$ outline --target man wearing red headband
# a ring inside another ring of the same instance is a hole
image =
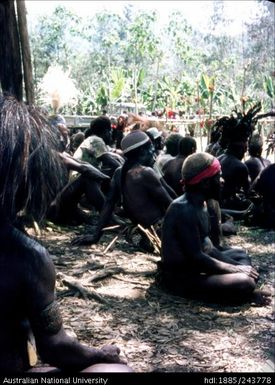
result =
[[[185,186],[185,193],[171,203],[165,215],[162,230],[162,261],[160,265],[160,277],[162,286],[171,293],[185,297],[197,298],[215,302],[225,303],[254,302],[260,304],[265,304],[269,302],[269,293],[255,290],[259,274],[251,265],[250,259],[243,250],[229,249],[225,251],[220,251],[214,247],[209,238],[209,217],[207,212],[206,201],[210,199],[220,200],[220,163],[215,157],[206,153],[198,153],[187,156],[182,168],[182,180]]]

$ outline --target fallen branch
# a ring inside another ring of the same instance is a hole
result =
[[[153,226],[149,227],[151,228],[151,230],[153,233],[155,241],[159,249],[160,252],[161,248],[161,241],[154,227]]]
[[[146,259],[157,264],[161,260],[160,257],[148,256],[146,256]]]
[[[140,224],[138,224],[138,228],[145,234],[154,248],[155,252],[159,254],[160,254],[161,248],[161,243],[159,238],[156,233],[152,225],[151,227],[151,231],[148,229],[143,228]]]
[[[117,267],[113,268],[108,268],[102,271],[95,274],[90,278],[86,281],[90,283],[92,282],[96,282],[100,280],[104,279],[111,276],[115,274],[118,274],[124,272],[124,269],[120,267]]]
[[[104,254],[106,254],[108,251],[115,243],[119,237],[121,235],[126,232],[127,228],[128,227],[124,227],[112,240],[107,246],[104,250],[103,253]]]
[[[110,303],[106,300],[94,290],[85,288],[78,280],[72,279],[69,277],[61,273],[57,274],[61,279],[63,284],[69,288],[80,293],[80,294],[85,300],[90,299],[94,299],[99,302],[105,304],[106,304]]]
[[[117,280],[123,281],[124,282],[131,283],[137,285],[146,286],[144,285],[149,285],[149,282],[147,282],[143,283],[138,281],[125,279],[125,278],[114,276],[113,278]]]
[[[112,241],[107,245],[108,246],[104,249],[103,254],[106,254],[108,251],[115,243],[119,237],[118,235],[116,236],[112,239]]]
[[[76,275],[80,275],[87,271],[92,270],[96,270],[104,268],[104,265],[94,261],[92,262],[87,262],[85,265],[78,269],[73,272],[73,275],[78,276]]]

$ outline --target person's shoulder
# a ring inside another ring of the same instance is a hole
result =
[[[193,228],[197,225],[197,217],[194,209],[188,200],[183,195],[173,200],[169,206],[164,217],[164,222],[168,227],[179,226],[182,228],[188,227]]]
[[[235,172],[235,171],[247,169],[247,167],[245,161],[243,160],[238,159],[237,157],[231,154],[225,154],[225,155],[221,160],[218,158],[219,159],[222,166],[230,167],[231,172]]]
[[[244,164],[248,165],[256,163],[255,162],[255,158],[250,156],[249,158],[244,161]]]
[[[21,231],[14,227],[13,227],[6,238],[4,248],[6,253],[9,257],[12,264],[13,262],[16,266],[22,268],[22,274],[25,272],[28,276],[32,274],[36,273],[40,271],[45,271],[46,274],[50,266],[51,270],[53,263],[46,248],[36,241],[37,240],[32,239]]]
[[[165,163],[164,162],[162,170],[164,173],[171,168],[176,161],[176,157],[172,157],[168,159],[167,159]]]
[[[108,151],[108,152],[101,153],[103,154],[98,158],[103,159],[110,160],[114,162],[118,165],[123,165],[125,161],[123,157],[118,154],[115,153],[111,151]]]
[[[238,162],[236,164],[236,168],[247,170],[248,170],[247,164],[243,161],[240,161],[238,158]]]
[[[263,169],[260,175],[260,178],[274,178],[275,176],[275,163],[270,163],[268,166]]]
[[[22,253],[22,257],[25,258],[26,262],[36,263],[37,262],[41,263],[42,261],[46,262],[50,261],[50,257],[48,252],[47,249],[35,240],[31,238],[27,235],[17,229],[13,229],[13,234],[12,238],[14,241],[14,245],[18,250],[18,251]]]
[[[145,179],[157,179],[159,180],[160,175],[157,174],[157,172],[154,168],[145,166],[140,166],[138,170],[141,176]]]
[[[173,211],[181,215],[185,212],[189,212],[191,208],[190,205],[190,204],[186,198],[185,194],[183,194],[172,201],[169,207],[169,211]]]
[[[156,163],[158,164],[161,169],[162,169],[167,162],[174,158],[172,155],[165,153],[163,154],[159,154],[156,159]]]

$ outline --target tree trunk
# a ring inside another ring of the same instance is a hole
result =
[[[33,78],[32,69],[31,54],[27,26],[26,9],[25,4],[25,0],[16,0],[17,5],[18,27],[20,38],[23,65],[24,81],[25,86],[26,100],[27,104],[34,104],[34,95]]]
[[[15,13],[14,2],[9,0],[0,0],[0,72],[0,80],[2,91],[3,93],[15,96],[20,101],[22,101],[23,94],[22,87],[22,75],[21,60],[19,38],[18,34],[16,17]]]
[[[154,111],[155,111],[157,98],[158,88],[159,72],[160,61],[158,57],[157,61],[157,65],[156,76],[154,87],[154,95],[153,104],[151,110]]]
[[[135,64],[134,71],[134,96],[135,110],[135,114],[138,114],[138,107],[137,103],[138,105],[137,98],[138,98],[137,93],[137,69]]]

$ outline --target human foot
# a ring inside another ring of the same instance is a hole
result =
[[[251,300],[251,304],[253,304],[256,306],[266,306],[270,304],[272,299],[271,291],[267,289],[263,290],[258,289],[253,292]]]

